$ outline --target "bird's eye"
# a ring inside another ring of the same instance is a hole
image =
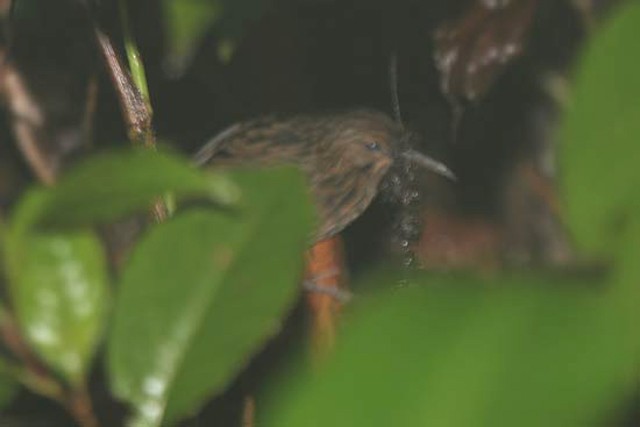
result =
[[[377,152],[381,150],[380,146],[375,142],[370,142],[365,145],[368,150],[370,151]]]

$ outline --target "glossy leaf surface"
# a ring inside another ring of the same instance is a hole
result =
[[[135,406],[134,425],[157,426],[162,419],[175,420],[196,409],[204,400],[221,391],[268,338],[276,332],[297,291],[302,267],[302,256],[310,232],[311,210],[304,182],[297,170],[283,169],[272,171],[238,173],[233,176],[242,188],[245,203],[240,210],[227,212],[198,210],[184,213],[154,229],[135,251],[122,278],[117,299],[113,329],[109,341],[109,370],[113,388],[119,396]]]

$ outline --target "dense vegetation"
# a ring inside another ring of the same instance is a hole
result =
[[[107,107],[96,109],[96,144],[126,132],[134,146],[95,150],[65,159],[59,147],[45,159],[64,166],[38,168],[37,162],[19,163],[26,144],[20,123],[13,126],[20,151],[5,148],[14,176],[2,173],[2,187],[12,187],[0,217],[1,281],[0,425],[28,425],[41,414],[54,414],[37,426],[72,422],[56,408],[64,408],[78,424],[153,426],[200,422],[204,425],[241,425],[240,414],[232,421],[224,410],[204,409],[212,400],[223,406],[255,406],[258,426],[551,426],[622,425],[635,404],[640,360],[640,222],[636,220],[640,153],[640,55],[637,46],[640,6],[629,1],[595,23],[571,71],[567,102],[551,137],[559,171],[559,216],[569,231],[576,254],[565,265],[452,269],[399,268],[387,257],[387,267],[358,264],[354,299],[345,309],[338,346],[321,364],[310,363],[305,340],[272,341],[267,374],[246,369],[286,325],[299,294],[304,258],[315,215],[300,172],[288,167],[263,170],[205,171],[195,169],[186,156],[155,141],[156,132],[149,121],[110,130]],[[197,59],[196,48],[213,22],[226,41],[220,51],[231,55],[243,36],[232,1],[164,1],[170,63],[176,70]],[[127,69],[110,68],[108,74],[127,73],[141,100],[121,100],[118,90],[104,89],[115,106],[137,108],[150,118],[149,102],[169,96],[160,92],[167,87],[145,82],[160,70],[134,61],[138,48],[134,34],[141,17],[129,21],[118,15],[119,30],[113,40],[122,40],[122,58],[129,58]],[[103,237],[125,218],[138,224],[136,241],[114,253]],[[17,0],[11,18],[7,8],[4,24],[11,31],[44,3]],[[170,126],[165,109],[156,130],[163,138],[197,138],[192,131]],[[88,28],[102,28],[101,4],[81,4]],[[258,19],[265,3],[236,2],[245,19]],[[16,114],[13,89],[4,89],[8,122],[22,120]],[[55,145],[47,127],[31,130],[41,150],[43,139]],[[12,34],[9,30],[3,50],[11,57]],[[28,164],[41,183],[29,182]],[[22,51],[9,66],[27,61]],[[187,147],[190,142],[173,141],[174,147]]]

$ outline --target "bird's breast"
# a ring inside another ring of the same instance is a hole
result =
[[[327,238],[341,231],[364,212],[378,193],[378,188],[383,177],[389,167],[390,164],[371,164],[357,168],[345,169],[334,167],[320,171],[314,171],[310,177],[310,185],[318,210],[320,222],[317,232],[317,240]]]

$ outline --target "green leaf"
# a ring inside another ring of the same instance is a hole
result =
[[[18,240],[12,240],[7,254],[10,280],[10,294],[13,307],[24,336],[30,345],[47,364],[62,375],[74,386],[83,382],[102,332],[109,301],[107,268],[101,242],[93,233],[86,231],[76,231],[67,233],[27,234]]]
[[[337,353],[325,370],[268,393],[280,397],[265,425],[282,427],[293,426],[437,426],[441,427],[494,426],[573,426],[598,425],[621,400],[633,392],[638,355],[637,337],[627,315],[611,304],[609,296],[594,290],[580,289],[574,284],[556,280],[551,287],[548,279],[440,279],[433,277],[422,280],[421,288],[397,291],[363,303],[354,314],[346,319],[347,324]],[[300,378],[299,373],[289,373],[286,378]]]
[[[149,206],[153,200],[170,192],[180,196],[207,196],[220,203],[226,204],[237,200],[239,194],[236,187],[225,175],[200,171],[181,159],[164,153],[138,149],[106,153],[95,156],[81,164],[64,176],[54,188],[34,190],[22,200],[15,213],[13,224],[15,229],[25,229],[37,224],[52,226],[72,226],[114,220],[126,214],[131,213]]]
[[[311,207],[304,182],[298,171],[289,168],[269,171],[237,173],[233,176],[243,190],[245,206],[237,212],[212,212],[199,210],[185,213],[155,228],[135,250],[121,280],[108,347],[108,367],[113,389],[118,396],[133,404],[136,413],[133,425],[156,426],[164,419],[173,421],[195,410],[208,398],[221,391],[269,337],[276,332],[298,289],[304,251],[310,231]]]
[[[220,16],[221,6],[219,2],[215,0],[163,0],[164,15],[166,18],[166,24],[169,36],[170,51],[173,58],[174,62],[180,62],[192,55],[202,38]]]
[[[271,2],[264,0],[163,0],[163,9],[168,36],[169,46],[169,65],[174,67],[178,73],[183,72],[192,56],[203,40],[217,44],[218,58],[224,63],[230,62],[235,46],[245,35],[251,23],[257,21]],[[208,37],[207,33],[211,29],[215,29]]]
[[[120,0],[118,6],[120,10],[120,21],[122,29],[125,50],[132,79],[136,87],[142,95],[149,109],[151,109],[151,104],[149,91],[146,74],[143,61],[134,37],[131,28],[127,6],[125,0]]]
[[[604,26],[597,31],[584,53],[561,135],[561,153],[562,181],[569,224],[579,244],[592,251],[609,253],[618,246],[616,241],[626,220],[638,211],[640,199],[636,193],[640,178],[640,101],[640,57],[637,46],[637,37],[640,24],[640,4],[630,2],[620,9]]]

